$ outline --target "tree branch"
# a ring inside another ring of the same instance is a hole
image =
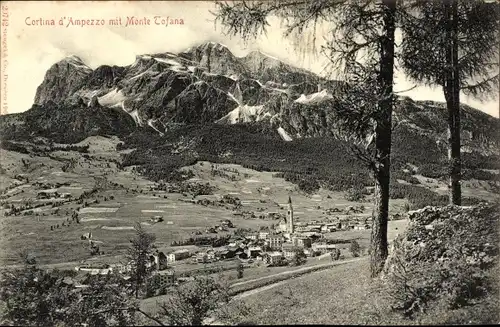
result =
[[[135,307],[130,307],[132,308],[113,308],[104,310],[100,310],[95,312],[90,315],[94,316],[99,314],[106,313],[116,311],[134,311],[138,312],[142,314],[149,319],[156,322],[157,323],[161,326],[168,326],[158,319],[145,312],[139,308]]]

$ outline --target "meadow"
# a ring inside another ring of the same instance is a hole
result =
[[[344,209],[349,206],[363,205],[366,209],[358,216],[368,216],[372,208],[371,202],[353,202],[345,200],[343,193],[320,189],[311,195],[301,191],[296,185],[277,176],[276,172],[261,172],[233,164],[217,164],[202,162],[181,168],[181,172],[190,172],[191,176],[187,183],[209,183],[214,189],[213,194],[196,196],[184,193],[171,193],[157,189],[159,184],[149,181],[137,173],[133,167],[119,168],[120,153],[114,150],[119,140],[115,138],[93,137],[80,142],[78,146],[88,146],[88,152],[68,151],[53,151],[47,156],[37,156],[2,150],[2,167],[10,179],[3,183],[3,204],[1,226],[2,241],[5,247],[0,257],[4,265],[13,265],[22,263],[21,253],[28,251],[35,256],[39,264],[52,265],[74,267],[75,262],[87,261],[108,263],[121,260],[134,234],[133,225],[140,222],[146,230],[155,234],[157,247],[165,252],[172,249],[172,242],[190,237],[197,231],[210,236],[220,236],[228,233],[206,234],[205,229],[219,224],[221,219],[230,219],[237,228],[257,230],[277,224],[277,220],[268,218],[269,213],[286,214],[288,196],[292,197],[296,221],[322,220],[328,217],[323,211],[330,208]],[[103,253],[99,256],[90,256],[87,240],[81,240],[81,235],[92,232],[93,239]],[[36,196],[40,191],[72,194],[68,199],[42,199]],[[217,204],[224,196],[237,197],[242,204],[238,210],[228,204]],[[370,231],[351,231],[348,237],[354,239],[367,239]],[[18,207],[29,205],[37,208],[27,207],[16,215],[6,215],[11,205]],[[397,200],[392,203],[394,212],[400,212],[405,201]],[[149,220],[154,216],[163,216],[164,222],[153,223]],[[344,234],[331,233],[328,238],[346,238]],[[71,220],[73,212],[78,212],[79,224]],[[195,201],[204,200],[213,201],[203,205]],[[19,185],[9,188],[15,182]],[[346,216],[341,212],[337,216]]]

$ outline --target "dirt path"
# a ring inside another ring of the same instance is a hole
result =
[[[347,263],[359,261],[365,259],[365,257],[358,258],[341,261],[333,262],[317,265],[305,267],[298,269],[290,271],[286,271],[254,279],[242,282],[236,283],[231,285],[231,287],[239,286],[243,285],[257,281],[278,276],[286,275],[290,275],[300,273],[307,274],[310,270],[311,272],[322,271],[318,268],[327,268]],[[260,292],[269,289],[287,282],[289,279],[278,281],[277,282],[245,291],[238,294],[233,298],[240,299]]]
[[[231,299],[236,300],[240,300],[244,298],[273,288],[287,283],[292,279],[302,277],[310,271],[313,273],[323,271],[323,269],[317,269],[320,268],[328,268],[358,261],[368,258],[366,257],[360,257],[357,258],[341,261],[334,262],[301,268],[296,270],[282,272],[267,276],[250,280],[243,282],[232,284],[231,287],[236,286],[243,285],[247,283],[258,281],[263,279],[283,275],[291,274],[299,272],[304,272],[301,275],[283,280],[263,286],[254,288],[240,293],[236,295]],[[214,317],[210,317],[212,318],[207,318],[204,322],[204,324],[209,325],[225,325]]]

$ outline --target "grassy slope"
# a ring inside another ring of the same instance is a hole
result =
[[[250,314],[245,321],[255,324],[318,324],[399,325],[440,324],[458,324],[468,323],[472,324],[491,323],[491,313],[498,310],[499,300],[491,295],[477,304],[472,306],[454,310],[444,310],[436,307],[415,320],[408,320],[391,311],[389,307],[390,300],[386,294],[385,286],[381,280],[372,280],[369,276],[369,263],[367,259],[357,262],[347,263],[322,271],[316,272],[296,278],[272,288],[251,295],[244,298],[244,302],[250,309]]]

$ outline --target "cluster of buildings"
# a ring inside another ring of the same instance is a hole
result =
[[[168,265],[168,259],[169,257],[162,252],[157,250],[148,259],[146,266],[151,269],[152,273],[148,281],[149,286],[155,289],[159,289],[175,285],[177,281],[174,269],[171,269]],[[94,275],[105,275],[116,272],[122,275],[125,280],[131,279],[130,273],[132,269],[132,262],[124,264],[120,263],[114,264],[98,264],[84,265],[75,267],[75,270],[82,273]],[[75,283],[75,287],[84,288],[87,286]]]
[[[312,221],[308,223],[298,223],[294,221],[294,212],[291,198],[289,196],[287,214],[280,221],[275,230],[264,230],[241,236],[234,235],[229,239],[228,244],[219,248],[205,247],[207,248],[195,251],[184,248],[166,254],[157,250],[149,259],[148,265],[153,271],[150,281],[158,288],[173,286],[177,281],[174,270],[172,266],[179,262],[202,263],[208,263],[222,260],[239,259],[250,263],[254,260],[263,262],[271,266],[286,264],[301,252],[307,256],[314,256],[341,251],[335,244],[328,244],[323,237],[325,232],[332,232],[342,229],[370,229],[368,221],[361,222],[357,221],[334,221],[324,222]],[[95,274],[105,274],[116,271],[126,276],[131,271],[131,263],[125,265],[119,264],[100,267],[91,267],[87,266],[77,267],[77,270]],[[234,228],[230,220],[223,220],[220,225],[213,228]],[[92,238],[90,234],[84,236],[88,239]]]
[[[227,231],[231,228],[234,228],[234,226],[232,222],[228,219],[225,219],[221,221],[220,225],[216,225],[212,227],[209,227],[205,229],[205,233],[216,233],[219,231]]]

